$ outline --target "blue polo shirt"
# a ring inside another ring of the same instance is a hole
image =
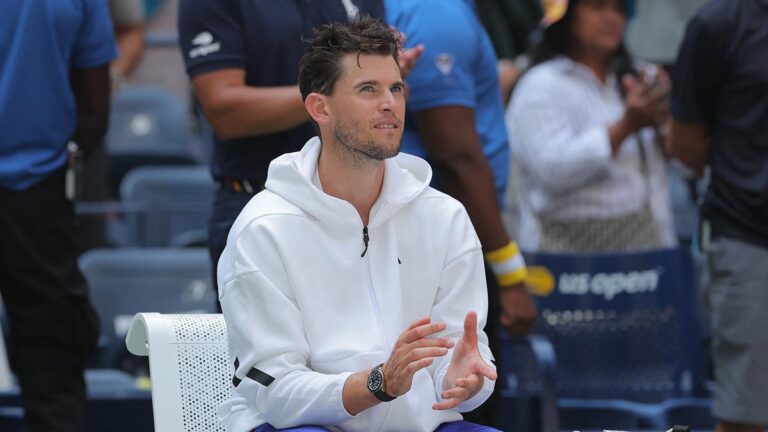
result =
[[[117,53],[106,0],[1,0],[0,5],[0,189],[24,190],[41,181],[66,162],[66,144],[74,132],[77,120],[75,100],[69,81],[71,70],[93,68],[109,63]]]
[[[702,8],[689,22],[674,71],[674,83],[672,97],[672,115],[680,121],[706,124],[711,136],[709,162],[711,169],[711,177],[703,208],[704,214],[712,223],[713,235],[721,234],[768,247],[768,0],[714,0]]]
[[[245,71],[247,85],[261,87],[297,85],[299,62],[304,52],[303,40],[313,37],[313,27],[332,22],[348,22],[347,12],[341,0],[286,1],[281,0],[182,0],[179,7],[178,25],[182,53],[190,79],[204,73],[233,67]],[[265,183],[269,162],[284,153],[298,151],[315,133],[309,122],[300,126],[280,133],[229,140],[215,139],[211,170],[215,179],[230,177],[247,179],[254,184]],[[352,4],[362,13],[384,20],[382,0],[353,0]]]
[[[499,203],[503,206],[508,174],[509,156],[508,140],[504,120],[504,108],[498,83],[497,58],[489,37],[476,16],[473,3],[469,0],[386,0],[385,4],[389,23],[402,31],[406,36],[406,47],[423,44],[426,50],[407,78],[409,89],[405,130],[402,151],[430,159],[410,113],[443,106],[460,106],[472,108],[475,112],[476,130],[481,142],[483,152],[492,170]]]

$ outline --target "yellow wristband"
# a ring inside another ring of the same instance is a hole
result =
[[[519,249],[517,245],[514,241],[510,241],[507,245],[501,248],[484,254],[485,258],[491,263],[499,263],[511,259],[520,254]]]
[[[499,285],[502,286],[513,285],[524,282],[527,278],[528,274],[527,267],[523,266],[515,271],[508,273],[502,275],[496,274],[496,278]]]
[[[516,284],[524,281],[527,276],[527,270],[524,259],[516,243],[512,241],[500,249],[486,253],[485,257],[493,270],[498,282],[501,286]]]

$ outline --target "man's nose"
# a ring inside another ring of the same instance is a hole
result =
[[[387,91],[383,93],[380,103],[380,109],[384,111],[391,110],[397,102],[396,97],[392,91]]]

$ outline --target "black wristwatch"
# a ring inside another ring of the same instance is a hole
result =
[[[384,375],[382,369],[383,363],[374,368],[369,375],[368,379],[367,384],[368,389],[373,393],[375,397],[381,401],[386,402],[392,401],[396,398],[388,394],[384,391]]]

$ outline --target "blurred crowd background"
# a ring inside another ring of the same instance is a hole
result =
[[[408,50],[424,50],[407,77],[411,92],[404,150],[428,158],[436,172],[436,186],[464,202],[486,251],[516,240],[528,263],[527,289],[535,306],[524,310],[500,300],[495,313],[537,314],[531,336],[519,336],[505,321],[496,329],[502,393],[488,417],[505,430],[552,430],[551,416],[558,417],[561,430],[614,428],[656,430],[682,421],[704,430],[759,431],[768,423],[768,341],[761,333],[768,308],[768,133],[768,4],[762,0],[543,0],[427,0],[434,23],[418,22],[423,13],[413,0],[374,2],[340,0],[339,12],[376,11],[405,33]],[[86,159],[72,163],[78,183],[74,191],[76,255],[101,324],[96,351],[83,360],[89,370],[114,371],[89,375],[87,430],[145,430],[152,427],[147,360],[127,354],[123,341],[134,312],[218,312],[214,268],[230,226],[243,204],[262,188],[268,161],[246,162],[248,142],[272,146],[308,131],[306,114],[293,115],[277,103],[262,106],[243,100],[254,112],[244,132],[230,128],[223,100],[246,93],[227,93],[222,84],[258,88],[260,61],[271,66],[272,82],[295,86],[295,68],[280,69],[275,51],[293,52],[299,40],[265,49],[249,38],[265,27],[276,34],[294,0],[255,1],[242,15],[256,21],[231,24],[218,9],[239,8],[244,3],[231,0],[108,0],[118,55],[109,66],[109,127]],[[35,402],[22,403],[3,348],[0,354],[0,425],[11,430]],[[2,318],[12,367],[16,375],[30,356],[43,365],[58,342],[45,341],[39,352],[20,343],[13,324],[26,312],[8,309]],[[2,175],[14,162],[0,137],[0,217],[17,204],[25,189]],[[21,248],[0,232],[3,261],[0,274],[4,301],[20,301],[11,289]],[[478,39],[467,58],[437,50],[427,29],[458,24],[454,46]],[[0,59],[0,125],[6,130],[14,125],[9,77]],[[242,36],[211,34],[205,16],[238,29]],[[241,58],[215,44],[241,38],[241,56],[260,51],[264,58]],[[465,28],[449,12],[457,1],[472,8]],[[32,311],[47,330],[68,319]],[[0,219],[10,233],[24,217]],[[467,132],[473,148],[450,144]],[[12,30],[0,30],[0,52],[12,36]],[[48,235],[29,253],[43,255]],[[557,355],[543,355],[540,337]],[[28,378],[35,392],[49,384]],[[482,57],[487,39],[495,57]],[[454,104],[470,111],[438,111]],[[258,111],[281,116],[260,121]],[[288,148],[295,150],[305,142],[296,138]],[[490,79],[493,95],[481,94]],[[223,75],[241,68],[245,76]],[[303,12],[321,14],[309,5]]]

